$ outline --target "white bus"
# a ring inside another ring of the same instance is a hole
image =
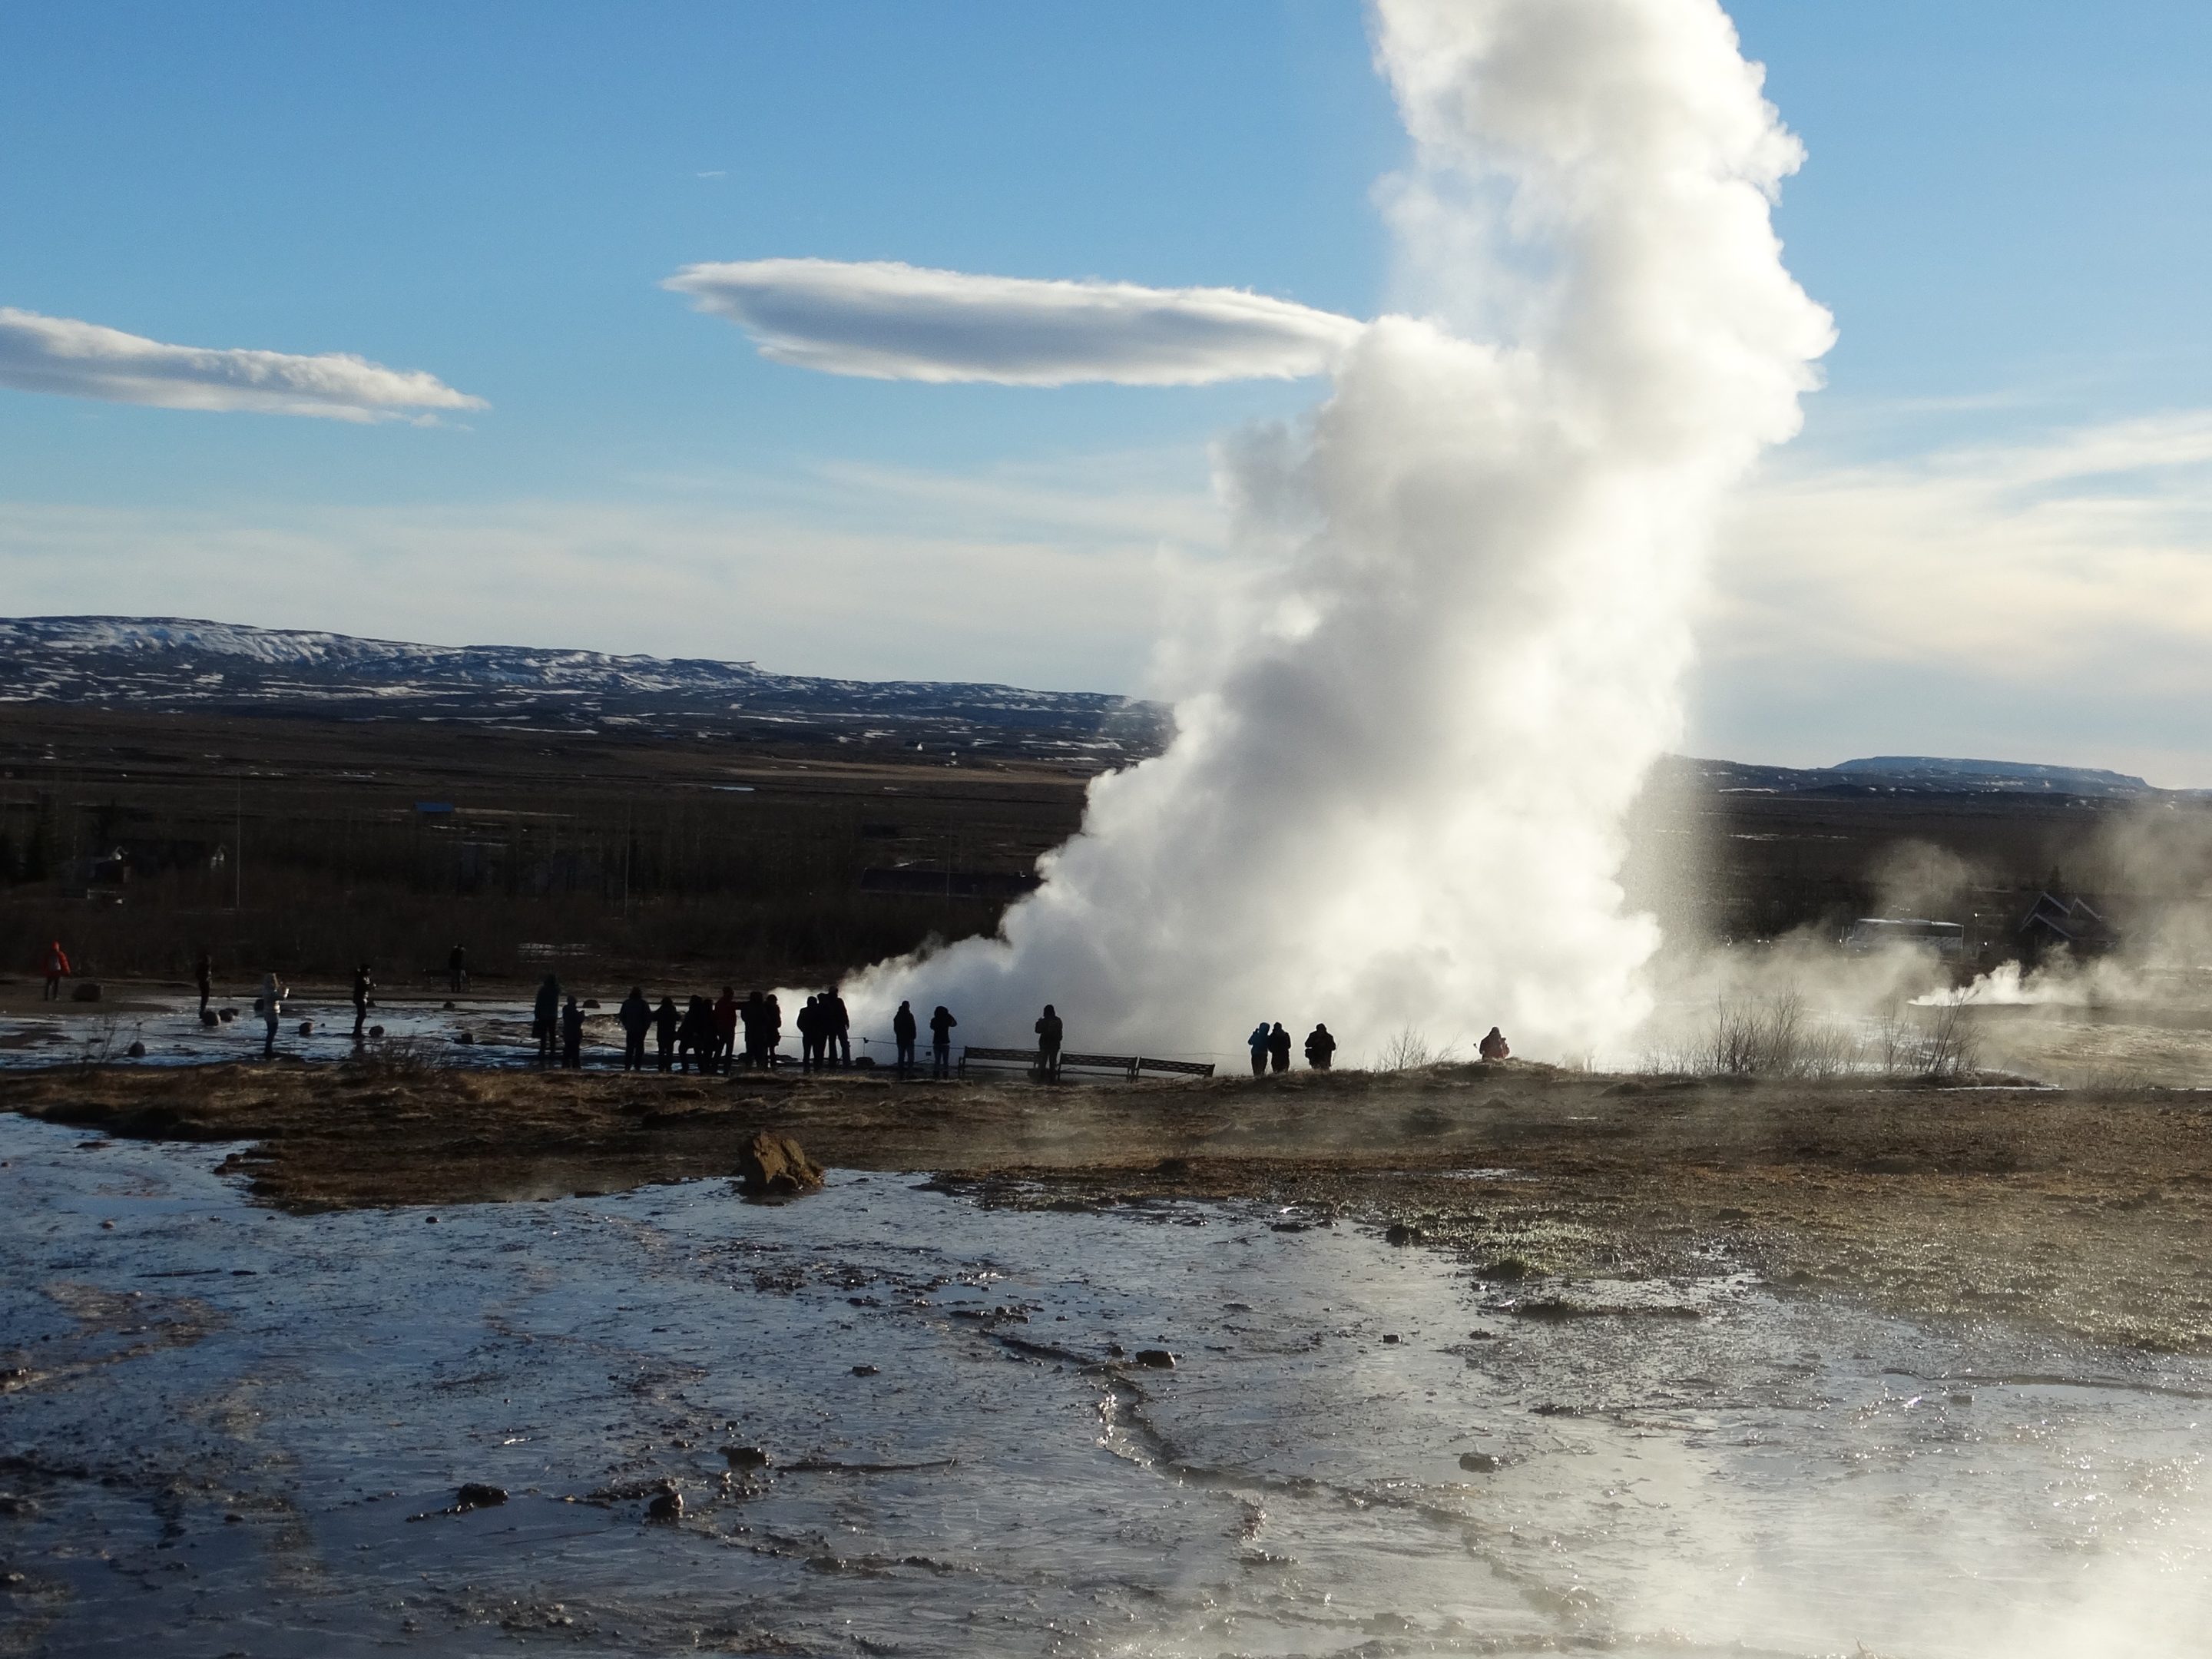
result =
[[[1871,952],[1903,945],[1929,952],[1944,961],[1961,960],[1967,955],[1965,924],[1919,918],[1867,917],[1855,921],[1842,942],[1846,951]]]

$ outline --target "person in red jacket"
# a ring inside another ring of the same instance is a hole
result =
[[[72,973],[71,963],[58,940],[51,942],[43,958],[41,969],[45,981],[44,1000],[60,1000],[60,981]]]

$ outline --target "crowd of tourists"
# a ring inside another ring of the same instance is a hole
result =
[[[1248,1037],[1252,1073],[1256,1077],[1290,1070],[1293,1040],[1283,1024],[1262,1020]],[[1304,1041],[1304,1052],[1310,1067],[1317,1070],[1331,1070],[1337,1042],[1324,1024],[1318,1024]]]
[[[738,1067],[767,1071],[792,1062],[782,1048],[787,1021],[778,994],[753,990],[742,1000],[726,984],[717,1000],[694,994],[681,1009],[672,994],[653,1003],[639,985],[633,985],[615,1016],[623,1035],[623,1070],[730,1074]],[[853,1066],[852,1016],[834,985],[808,997],[788,1020],[799,1040],[799,1066],[808,1073]],[[532,1031],[538,1063],[573,1070],[583,1066],[586,1006],[549,971],[538,988],[532,1007]],[[1261,1020],[1247,1037],[1253,1076],[1289,1072],[1294,1039],[1282,1023]],[[1034,1024],[1036,1075],[1051,1081],[1060,1077],[1065,1025],[1049,1003]],[[910,1003],[902,1000],[891,1020],[896,1073],[902,1079],[919,1074],[917,1048],[921,1023]],[[940,1004],[928,1018],[931,1074],[938,1079],[952,1076],[951,1036],[959,1021]],[[273,1055],[280,1013],[291,991],[274,972],[265,975],[254,1008],[265,1025],[264,1055]],[[376,987],[370,966],[363,962],[352,974],[353,1038],[356,1044],[383,1030],[367,1026]],[[38,964],[47,1000],[58,1000],[73,964],[58,940],[41,953]],[[1324,1023],[1317,1023],[1301,1045],[1310,1069],[1329,1071],[1339,1043]],[[194,964],[201,1021],[211,1025],[212,962],[204,949]],[[1484,1061],[1506,1060],[1511,1051],[1499,1028],[1494,1025],[1475,1046]],[[456,945],[447,962],[449,986],[458,994],[470,984],[465,950]]]
[[[754,990],[740,1000],[733,987],[725,986],[717,1000],[694,994],[681,1008],[673,994],[664,994],[656,1005],[635,984],[616,1012],[623,1036],[623,1070],[728,1074],[739,1066],[766,1070],[791,1062],[782,1048],[787,1025],[799,1038],[799,1065],[806,1071],[848,1067],[853,1064],[850,1013],[835,987],[811,995],[787,1018],[778,994]],[[574,994],[564,995],[556,975],[548,973],[538,988],[533,1007],[533,1030],[540,1061],[573,1069],[581,1066],[584,1010]]]
[[[616,1012],[624,1041],[623,1070],[729,1074],[738,1067],[765,1071],[792,1063],[783,1048],[787,1019],[778,994],[752,990],[742,1000],[726,985],[716,1000],[695,994],[680,1010],[672,994],[653,1004],[641,986],[633,986]],[[839,991],[833,986],[807,998],[787,1022],[799,1038],[799,1064],[805,1072],[848,1068],[854,1065],[851,1015]],[[573,994],[564,997],[556,975],[548,973],[538,990],[532,1014],[540,1062],[571,1068],[580,1067],[584,1011]],[[917,1023],[909,1004],[902,1002],[893,1020],[897,1073],[902,1079],[915,1074]],[[945,1079],[952,1073],[951,1033],[958,1021],[941,1005],[930,1018],[933,1076]]]

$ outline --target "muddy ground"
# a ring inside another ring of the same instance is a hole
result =
[[[460,1204],[601,1192],[732,1172],[738,1146],[763,1127],[793,1133],[825,1165],[933,1172],[1001,1204],[1091,1207],[1176,1196],[1259,1197],[1286,1206],[1283,1224],[1395,1225],[1409,1245],[1456,1252],[1489,1278],[1520,1287],[1527,1316],[1563,1318],[1603,1302],[1603,1281],[1749,1270],[1778,1285],[1923,1316],[2001,1316],[2103,1341],[2181,1352],[2212,1349],[2212,1094],[2152,1090],[2096,1094],[2047,1090],[1659,1082],[1564,1073],[1520,1064],[1139,1086],[1036,1085],[1024,1080],[899,1085],[879,1074],[716,1078],[467,1072],[412,1064],[313,1066],[52,1069],[0,1077],[0,1107],[119,1135],[252,1144],[225,1157],[264,1202],[289,1209]]]

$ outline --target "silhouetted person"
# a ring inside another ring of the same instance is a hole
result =
[[[726,986],[714,1006],[715,1052],[713,1057],[714,1068],[727,1075],[732,1069],[738,1020],[738,1006],[732,988]]]
[[[204,948],[198,954],[195,967],[195,976],[199,1001],[199,1010],[204,1024],[211,998],[212,975],[212,963],[210,952]]]
[[[1038,1039],[1038,1070],[1047,1080],[1058,1080],[1063,1030],[1063,1023],[1052,1005],[1046,1005],[1034,1028]]]
[[[1290,1066],[1292,1043],[1289,1033],[1280,1023],[1276,1022],[1268,1036],[1267,1051],[1272,1070],[1278,1074],[1287,1072]]]
[[[465,949],[458,943],[449,954],[449,986],[453,994],[459,994],[466,989],[469,982]]]
[[[795,1018],[802,1044],[802,1071],[813,1071],[821,1062],[823,1046],[823,1017],[817,997],[810,995]]]
[[[72,973],[70,960],[58,941],[52,941],[40,958],[40,971],[46,982],[42,1000],[59,1000],[61,997],[61,980]]]
[[[366,1022],[374,986],[369,965],[365,963],[357,965],[352,975],[351,1000],[355,1012],[353,1040],[358,1045],[364,1040]]]
[[[780,1064],[780,1046],[783,1028],[783,1021],[779,998],[772,992],[766,997],[766,1012],[763,1027],[767,1051],[767,1065],[772,1069]]]
[[[653,1012],[640,986],[635,986],[619,1007],[617,1018],[625,1036],[623,1067],[626,1071],[643,1071],[645,1064],[645,1047],[647,1032],[653,1024]]]
[[[902,1081],[910,1076],[915,1061],[917,1022],[908,1002],[902,1000],[893,1018],[892,1027],[896,1055],[896,1063],[898,1076]]]
[[[272,971],[264,975],[258,1006],[264,1023],[264,1059],[273,1058],[274,1043],[282,1012],[282,1004],[289,993]]]
[[[823,994],[820,1005],[823,1017],[823,1062],[830,1064],[831,1048],[836,1051],[836,1063],[842,1067],[849,1068],[851,1062],[850,1041],[850,1015],[842,999],[834,988]]]
[[[1498,1027],[1493,1026],[1478,1045],[1480,1058],[1485,1061],[1500,1061],[1510,1058],[1510,1048]]]
[[[665,994],[662,1001],[653,1013],[659,1070],[665,1073],[671,1071],[680,1015],[672,995]]]
[[[1310,1034],[1304,1045],[1305,1055],[1311,1068],[1318,1070],[1331,1069],[1337,1042],[1323,1024],[1317,1024],[1314,1030]]]
[[[757,1069],[764,1064],[765,1047],[763,1031],[766,1007],[761,993],[755,988],[737,1008],[737,1017],[742,1029],[745,1063],[750,1068]]]
[[[713,1014],[711,1006],[703,996],[694,994],[690,999],[678,1035],[678,1071],[688,1072],[695,1062],[703,1073],[706,1067],[712,1039]]]
[[[562,1065],[568,1069],[581,1069],[581,1045],[584,1024],[583,1013],[576,998],[572,994],[568,999],[561,1017],[562,1032]]]
[[[1255,1077],[1264,1075],[1267,1070],[1268,1047],[1271,1030],[1269,1022],[1263,1020],[1254,1030],[1248,1038],[1252,1073]]]
[[[537,1037],[538,1059],[543,1063],[550,1063],[555,1059],[561,1000],[561,989],[556,977],[549,971],[538,991],[533,1009],[533,1035]]]
[[[951,1032],[958,1024],[945,1006],[940,1005],[936,1007],[929,1024],[933,1036],[933,1077],[941,1079],[951,1076]]]

